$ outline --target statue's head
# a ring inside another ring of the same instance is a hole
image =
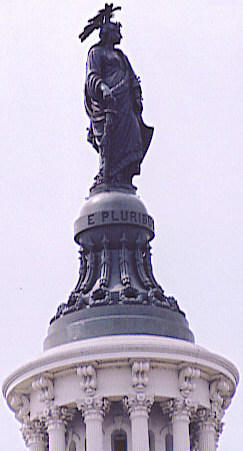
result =
[[[113,3],[109,4],[106,3],[104,9],[99,10],[98,14],[94,17],[88,21],[88,25],[84,29],[82,33],[78,36],[80,37],[82,43],[95,29],[100,29],[100,38],[102,43],[106,43],[108,42],[114,44],[119,44],[122,37],[120,31],[121,24],[117,23],[111,22],[111,18],[112,18],[115,11],[121,10],[121,6],[113,7]]]
[[[105,44],[106,43],[119,44],[121,40],[122,36],[120,31],[121,25],[119,22],[113,23],[115,22],[110,22],[102,24],[100,31],[100,36],[101,42]]]

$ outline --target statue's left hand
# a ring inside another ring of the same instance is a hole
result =
[[[106,100],[108,101],[112,101],[114,104],[116,101],[116,100],[112,93],[111,89],[103,82],[100,84],[100,88],[102,92],[103,98],[106,102]]]

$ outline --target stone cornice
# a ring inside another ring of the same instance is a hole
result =
[[[34,378],[41,373],[60,370],[64,368],[76,367],[92,361],[103,361],[119,360],[143,359],[156,362],[162,360],[176,366],[180,362],[189,363],[207,371],[209,375],[209,380],[212,379],[220,373],[230,379],[235,389],[239,379],[239,374],[236,368],[230,361],[199,346],[182,340],[144,335],[126,335],[121,337],[120,336],[102,337],[75,342],[57,347],[47,351],[23,366],[9,376],[5,381],[3,385],[3,395],[9,401],[9,396],[12,391],[23,382],[29,379],[31,383]]]

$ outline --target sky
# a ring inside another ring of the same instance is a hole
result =
[[[174,0],[134,1],[121,0],[122,11],[115,16],[123,24],[121,48],[128,57],[137,75],[141,77],[144,102],[143,121],[155,127],[153,140],[143,163],[141,176],[134,179],[138,192],[155,220],[156,236],[152,244],[152,260],[155,276],[167,294],[175,296],[186,315],[198,344],[229,359],[241,370],[243,366],[242,252],[243,248],[242,220],[243,172],[242,95],[243,0]],[[78,247],[73,241],[73,224],[84,202],[98,168],[97,154],[86,141],[87,118],[83,104],[83,91],[86,58],[89,47],[99,40],[96,31],[82,45],[77,37],[90,18],[105,4],[101,1],[63,0],[2,0],[0,7],[0,96],[1,100],[0,229],[0,271],[1,309],[0,327],[1,383],[13,371],[40,353],[50,320],[59,304],[66,301],[77,280],[78,272]],[[241,383],[225,418],[225,429],[219,443],[219,451],[239,451],[243,443],[242,420],[243,393]],[[1,396],[0,407],[0,432],[2,448],[20,451],[25,449],[19,430],[19,424]]]

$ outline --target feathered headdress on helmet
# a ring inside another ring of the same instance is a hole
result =
[[[88,25],[84,28],[83,32],[79,35],[79,37],[82,43],[95,29],[97,29],[101,28],[103,24],[108,24],[113,16],[114,11],[118,10],[122,10],[120,6],[113,8],[113,4],[112,2],[109,6],[106,2],[104,9],[100,10],[96,16],[88,20]]]

